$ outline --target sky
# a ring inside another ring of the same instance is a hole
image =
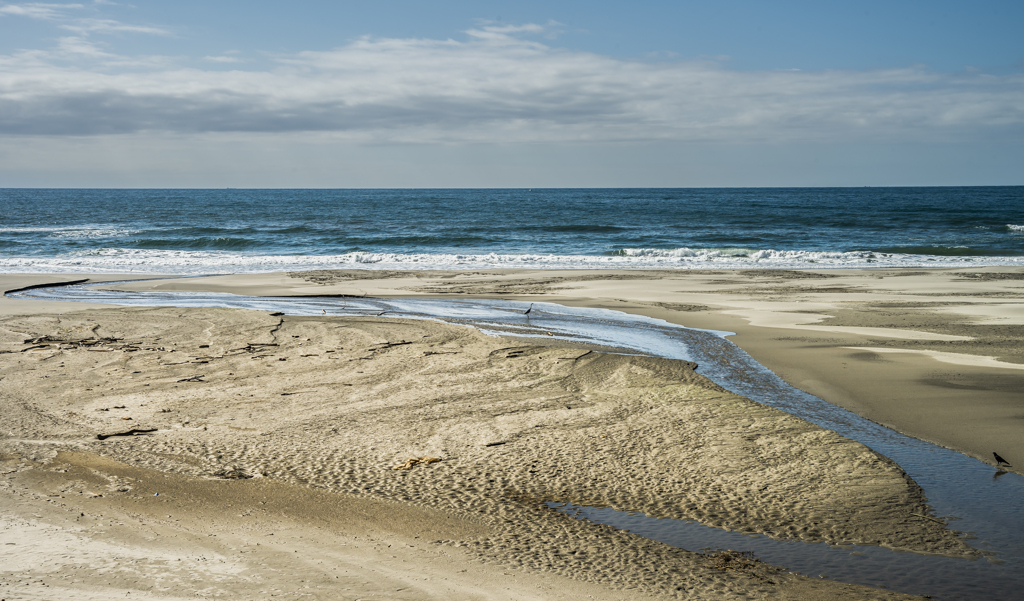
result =
[[[921,185],[1024,185],[1024,3],[1004,1],[738,1],[701,2],[531,1],[271,1],[0,2],[0,187],[691,187]]]

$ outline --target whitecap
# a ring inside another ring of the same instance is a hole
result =
[[[0,227],[0,233],[21,233],[44,232],[52,232],[68,229],[64,227]]]
[[[126,229],[104,228],[83,228],[81,229],[63,229],[54,231],[48,236],[52,238],[71,239],[87,239],[108,238],[129,236],[140,233],[142,230]]]
[[[48,257],[0,257],[0,272],[13,273],[130,273],[206,274],[211,273],[253,273],[298,270],[347,268],[425,270],[455,270],[517,268],[538,269],[674,269],[827,268],[967,267],[972,266],[1024,266],[1024,257],[938,256],[866,252],[793,251],[769,249],[625,249],[612,255],[484,254],[369,253],[357,252],[329,255],[272,255],[217,251],[134,249],[109,247],[70,252]]]

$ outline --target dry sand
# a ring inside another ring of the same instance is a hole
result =
[[[601,354],[487,337],[473,330],[423,321],[278,317],[255,311],[70,307],[0,300],[0,466],[1,595],[8,599],[101,598],[255,597],[527,599],[591,598],[899,598],[891,592],[795,576],[763,564],[734,571],[717,569],[709,558],[602,526],[580,522],[544,507],[546,499],[600,504],[784,538],[869,544],[953,555],[973,553],[954,532],[910,514],[928,512],[921,490],[895,465],[855,442],[726,392],[682,362]],[[1020,308],[1018,281],[932,272],[898,277],[887,272],[840,272],[837,278],[784,273],[602,272],[399,273],[335,272],[145,282],[138,289],[186,287],[261,294],[482,295],[603,306],[644,313],[695,326],[735,330],[741,347],[800,387],[838,390],[870,417],[871,386],[879,363],[896,362],[888,378],[905,378],[907,389],[950,388],[932,351],[1021,363],[1020,346],[1012,343]],[[965,386],[967,398],[990,399],[988,407],[949,408],[990,424],[1020,401],[1017,369],[983,363],[953,368],[980,383],[991,372],[1008,373],[1004,397]],[[926,392],[879,404],[911,423]],[[1005,331],[987,356],[970,344],[993,323]],[[58,278],[4,276],[5,289]],[[157,431],[97,440],[96,435],[152,429]],[[393,467],[426,457],[440,459],[397,471]],[[932,433],[942,414],[920,426]]]
[[[660,318],[685,326],[736,332],[730,339],[792,385],[891,428],[994,464],[993,450],[1006,458],[1019,474],[1024,463],[1024,268],[982,268],[978,269],[896,270],[619,271],[390,273],[388,279],[356,280],[362,272],[307,272],[291,275],[326,292],[376,296],[439,295],[476,296],[541,300],[571,305],[608,308]],[[227,278],[207,284],[228,291],[244,282],[282,293],[316,293],[308,286],[295,285],[277,274],[256,280]]]

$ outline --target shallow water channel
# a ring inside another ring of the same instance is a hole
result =
[[[574,341],[626,352],[698,362],[698,372],[733,392],[787,412],[862,443],[897,462],[925,491],[936,516],[950,521],[950,528],[967,533],[973,546],[986,553],[986,558],[971,560],[922,555],[866,546],[841,546],[785,541],[702,526],[695,522],[655,518],[610,509],[551,504],[579,518],[602,523],[692,551],[706,548],[752,551],[764,562],[785,566],[793,572],[946,599],[1024,599],[1024,476],[1003,472],[965,455],[898,433],[792,387],[726,339],[727,333],[690,329],[653,318],[604,309],[574,308],[548,303],[534,303],[530,315],[523,315],[529,304],[516,301],[465,299],[392,299],[317,297],[250,297],[219,293],[189,292],[127,292],[103,290],[117,283],[108,283],[47,287],[11,293],[10,297],[147,306],[248,308],[299,315],[365,316],[383,313],[383,317],[430,319],[475,327],[486,333]]]

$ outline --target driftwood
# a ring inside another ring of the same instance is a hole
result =
[[[125,432],[106,434],[97,434],[97,440],[104,440],[113,437],[134,436],[140,434],[150,433],[159,430],[156,428],[151,428],[147,429],[141,428],[137,428]]]
[[[741,573],[769,584],[775,583],[766,577],[770,573],[772,568],[761,563],[760,559],[756,558],[752,552],[748,551],[720,550],[715,552],[702,552],[709,561],[704,562],[704,567],[717,570]]]
[[[25,340],[24,343],[33,345],[20,351],[21,352],[49,348],[55,348],[59,350],[83,350],[97,352],[111,352],[117,350],[132,352],[140,350],[141,342],[121,342],[125,339],[113,337],[93,337],[78,339],[67,339],[47,335]],[[147,348],[146,350],[165,350],[163,349]]]
[[[201,375],[197,375],[177,380],[177,382],[205,382],[201,379],[206,376],[203,374]]]
[[[571,360],[575,361],[580,359],[594,352],[589,350],[584,353],[578,356],[574,357],[558,357],[559,360]]]
[[[240,468],[228,468],[217,471],[214,475],[219,478],[226,479],[251,479],[257,477],[257,475]]]
[[[223,354],[223,356],[231,356],[244,353],[254,354],[266,351],[268,347],[276,347],[280,345],[277,343],[254,343],[250,342],[244,347],[230,349]],[[215,358],[224,358],[222,357],[212,357]]]
[[[441,459],[429,456],[425,456],[420,458],[409,458],[405,464],[392,467],[393,470],[409,470],[416,465],[428,465],[432,463],[441,461]]]
[[[92,337],[80,339],[70,340],[45,335],[40,337],[25,340],[24,344],[66,344],[84,346],[93,346],[103,344],[108,344],[122,341],[124,338],[104,337],[100,338]]]
[[[520,346],[518,347],[507,347],[495,350],[490,352],[488,356],[495,356],[502,352],[515,353],[522,353],[533,347],[526,347]]]
[[[400,346],[413,344],[413,342],[402,341],[395,343],[388,342],[382,345],[379,345],[375,347],[372,347],[368,350],[376,352],[377,351],[389,348]]]

